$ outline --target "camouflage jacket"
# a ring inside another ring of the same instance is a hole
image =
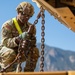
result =
[[[18,46],[15,41],[15,37],[19,36],[19,34],[16,28],[12,19],[7,21],[2,25],[2,37],[1,35],[2,39],[2,43],[1,41],[2,45],[3,45],[9,48],[14,48]],[[28,22],[29,23],[25,23],[24,26],[20,27],[22,31],[23,32],[27,32],[28,29],[31,24],[32,26],[32,24]],[[36,29],[34,29],[34,33],[32,34],[36,35]],[[35,36],[34,35],[34,37],[35,37]],[[36,40],[35,39],[35,41],[36,41]]]

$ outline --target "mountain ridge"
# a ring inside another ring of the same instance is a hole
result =
[[[49,46],[45,44],[45,48],[44,53],[45,51],[44,58],[44,70],[47,71],[64,71],[71,70],[75,70],[75,52],[74,51],[66,50],[60,48]],[[35,71],[39,71],[40,69],[40,59],[39,57],[38,61]],[[41,51],[41,43],[37,43],[37,48],[38,46],[40,53]]]

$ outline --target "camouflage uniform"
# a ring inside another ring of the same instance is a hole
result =
[[[18,52],[17,53],[18,49],[18,45],[15,41],[15,39],[18,35],[19,37],[19,34],[16,28],[15,27],[13,20],[12,19],[7,21],[3,24],[2,29],[2,44],[1,42],[2,46],[1,44],[2,48],[0,50],[0,64],[3,69],[5,67],[12,62],[15,58]],[[37,61],[39,56],[39,51],[37,47],[36,49],[36,39],[33,39],[31,44],[33,45],[33,51],[32,49],[33,53],[33,56],[32,54],[33,59],[32,57],[33,66],[32,70],[30,70],[30,64],[31,60],[30,62],[31,58],[30,56],[32,55],[29,53],[27,58],[26,59],[23,55],[22,58],[24,59],[20,59],[23,61],[21,62],[26,61],[26,66],[24,70],[24,71],[34,71],[34,70],[36,66]],[[21,27],[22,32],[27,32],[29,28],[29,25],[32,25],[28,22],[24,24],[25,25]],[[13,71],[13,66],[12,66],[8,69],[6,70],[8,71]],[[33,32],[34,36],[35,38],[36,30],[37,29],[34,29],[34,34]]]

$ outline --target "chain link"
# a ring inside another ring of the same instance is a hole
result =
[[[40,71],[44,72],[42,71],[44,71],[43,67],[44,69],[44,52],[45,44],[44,46],[45,39],[44,38],[45,34],[44,29],[45,31],[45,25],[44,27],[45,22],[44,18],[45,18],[44,10],[42,6],[41,9],[41,15],[42,19],[41,24],[42,24],[41,31],[42,29],[41,36],[42,36],[41,41],[41,57],[40,61],[41,61],[40,67]]]

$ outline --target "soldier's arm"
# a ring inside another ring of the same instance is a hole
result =
[[[30,37],[31,41],[31,45],[34,46],[36,46],[36,27],[33,25],[31,25],[30,28],[32,27],[32,28],[29,34],[30,34],[34,36]],[[32,34],[30,33],[32,32]],[[34,31],[32,31],[32,30],[33,30]]]
[[[12,28],[9,24],[5,24],[2,28],[2,44],[6,46],[6,47],[13,48],[11,47],[16,47],[17,45],[15,41],[15,37],[12,36]]]
[[[36,27],[34,25],[33,32],[32,34],[36,35]],[[28,24],[30,28],[33,24],[29,23]]]

